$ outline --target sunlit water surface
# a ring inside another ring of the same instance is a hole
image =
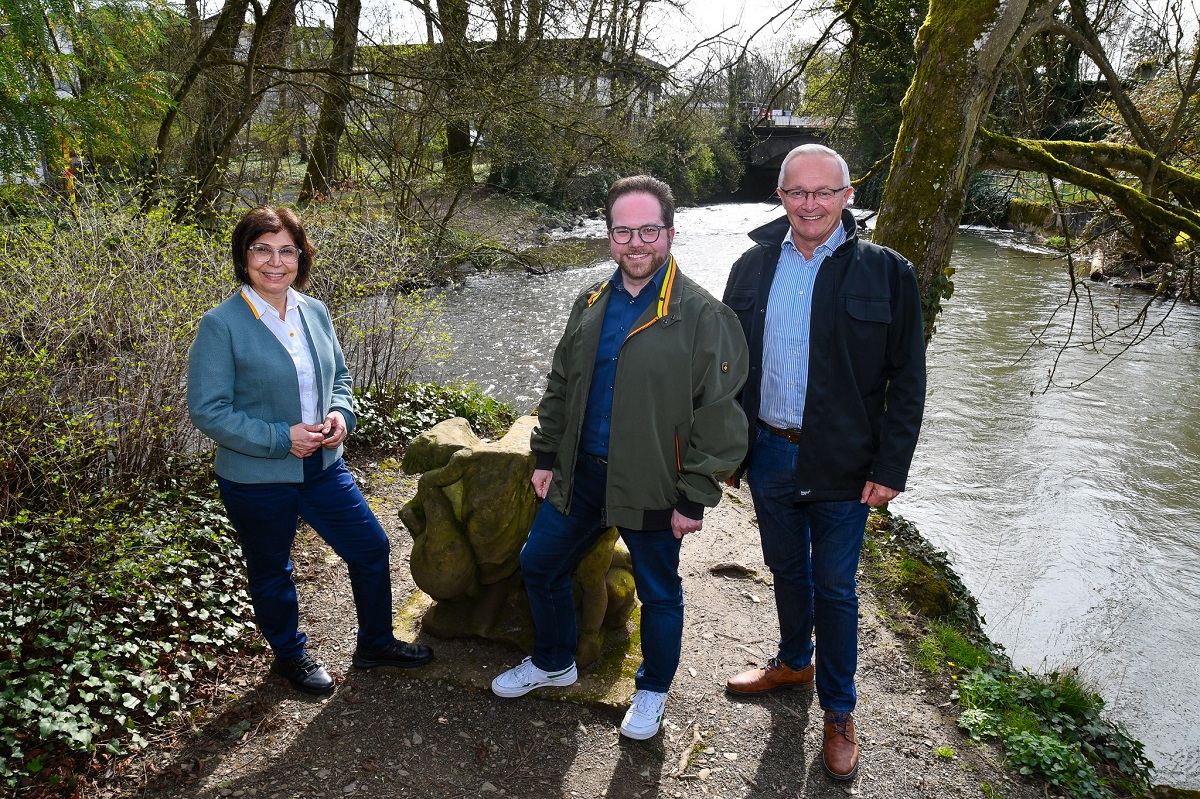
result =
[[[907,490],[891,506],[951,556],[956,569],[979,601],[991,638],[1004,645],[1016,664],[1043,670],[1078,667],[1103,693],[1114,717],[1145,743],[1159,781],[1200,789],[1200,391],[1200,309],[1175,307],[1157,332],[1077,388],[1045,388],[1056,357],[1055,384],[1071,387],[1106,363],[1121,348],[1114,342],[1101,350],[1033,347],[1033,333],[1053,318],[1047,338],[1061,342],[1071,315],[1060,310],[1068,285],[1062,266],[1014,235],[964,230],[954,254],[955,288],[929,350],[929,394],[925,421]],[[612,274],[600,222],[590,222],[571,235],[584,239],[602,262],[547,276],[509,274],[475,278],[444,295],[445,323],[456,353],[434,376],[469,381],[527,411],[535,406],[571,303],[583,286]],[[777,204],[731,204],[679,210],[674,251],[683,271],[720,297],[731,263],[750,243],[744,233],[780,214]],[[1094,285],[1090,299],[1107,329],[1131,319],[1145,298]],[[1080,312],[1074,324],[1085,334],[1092,316]],[[1155,304],[1150,318],[1159,321],[1168,306]]]

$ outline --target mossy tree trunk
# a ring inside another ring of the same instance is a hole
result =
[[[898,250],[916,265],[922,290],[926,336],[931,337],[942,297],[948,297],[951,285],[945,271],[954,244],[976,155],[974,147],[977,131],[989,109],[1001,73],[1030,34],[1044,28],[1061,0],[931,0],[929,13],[916,41],[917,69],[902,106],[903,117],[875,233],[875,241]]]
[[[980,166],[1042,173],[1087,189],[1098,195],[1108,197],[1129,222],[1129,235],[1141,254],[1153,260],[1164,262],[1174,258],[1173,242],[1177,230],[1196,240],[1200,239],[1200,177],[1159,161],[1155,154],[1137,147],[1101,142],[1042,141],[1003,136],[981,128],[978,141]],[[1114,173],[1128,173],[1143,181],[1141,191],[1114,178]],[[1151,185],[1156,186],[1158,197],[1144,189]]]

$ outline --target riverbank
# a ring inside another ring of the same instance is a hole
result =
[[[862,749],[861,772],[849,786],[828,780],[820,764],[820,712],[810,694],[785,693],[747,700],[724,694],[724,679],[773,655],[777,629],[770,576],[763,563],[748,491],[731,489],[684,548],[681,566],[688,605],[681,668],[673,685],[663,732],[645,743],[626,740],[615,731],[633,688],[630,678],[585,672],[577,685],[507,701],[491,695],[490,679],[524,655],[510,647],[482,640],[441,641],[421,632],[420,619],[427,600],[414,586],[408,565],[411,541],[397,514],[415,490],[415,479],[400,473],[394,461],[360,464],[364,488],[392,543],[392,572],[399,633],[435,647],[438,659],[428,667],[405,672],[362,672],[348,667],[354,639],[353,604],[341,563],[318,538],[303,537],[296,559],[302,618],[312,652],[339,681],[337,692],[325,700],[302,697],[268,673],[269,656],[223,664],[208,692],[213,701],[193,711],[190,724],[159,738],[154,748],[125,763],[87,795],[109,799],[157,799],[185,794],[197,797],[439,797],[467,795],[657,797],[868,797],[908,799],[931,797],[1051,798],[1061,793],[1006,766],[1003,753],[990,744],[974,742],[959,729],[950,673],[933,674],[919,665],[918,643],[928,626],[868,567],[862,581],[858,725]]]
[[[893,506],[944,551],[978,600],[991,638],[1004,645],[1017,667],[1040,674],[1078,672],[1105,697],[1110,715],[1143,741],[1163,781],[1200,790],[1200,712],[1192,698],[1200,696],[1200,677],[1194,669],[1200,581],[1199,474],[1192,466],[1200,455],[1200,396],[1190,388],[1200,367],[1200,309],[1089,283],[1073,291],[1061,263],[1023,234],[961,230],[952,261],[956,286],[927,353],[930,381],[926,415],[907,490]],[[598,247],[594,265],[537,278],[521,274],[478,275],[444,294],[443,322],[456,355],[428,378],[442,381],[467,380],[527,413],[540,397],[549,361],[571,304],[581,287],[611,275],[600,220],[589,220],[571,236]],[[678,210],[673,250],[684,272],[719,297],[730,266],[750,242],[745,233],[779,216],[778,204],[745,203]],[[1112,334],[1084,347],[1095,332]]]

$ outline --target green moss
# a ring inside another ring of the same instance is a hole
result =
[[[1009,202],[1007,213],[1008,222],[1013,228],[1018,229],[1029,227],[1046,228],[1053,219],[1053,208],[1045,203],[1018,197],[1014,197]]]

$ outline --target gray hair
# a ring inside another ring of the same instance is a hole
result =
[[[840,166],[842,174],[843,184],[847,186],[851,183],[849,167],[844,158],[834,150],[826,146],[814,143],[808,143],[793,148],[785,157],[780,168],[778,180],[778,187],[783,189],[783,180],[788,165],[794,158],[802,156],[813,156],[817,155],[836,159]]]

